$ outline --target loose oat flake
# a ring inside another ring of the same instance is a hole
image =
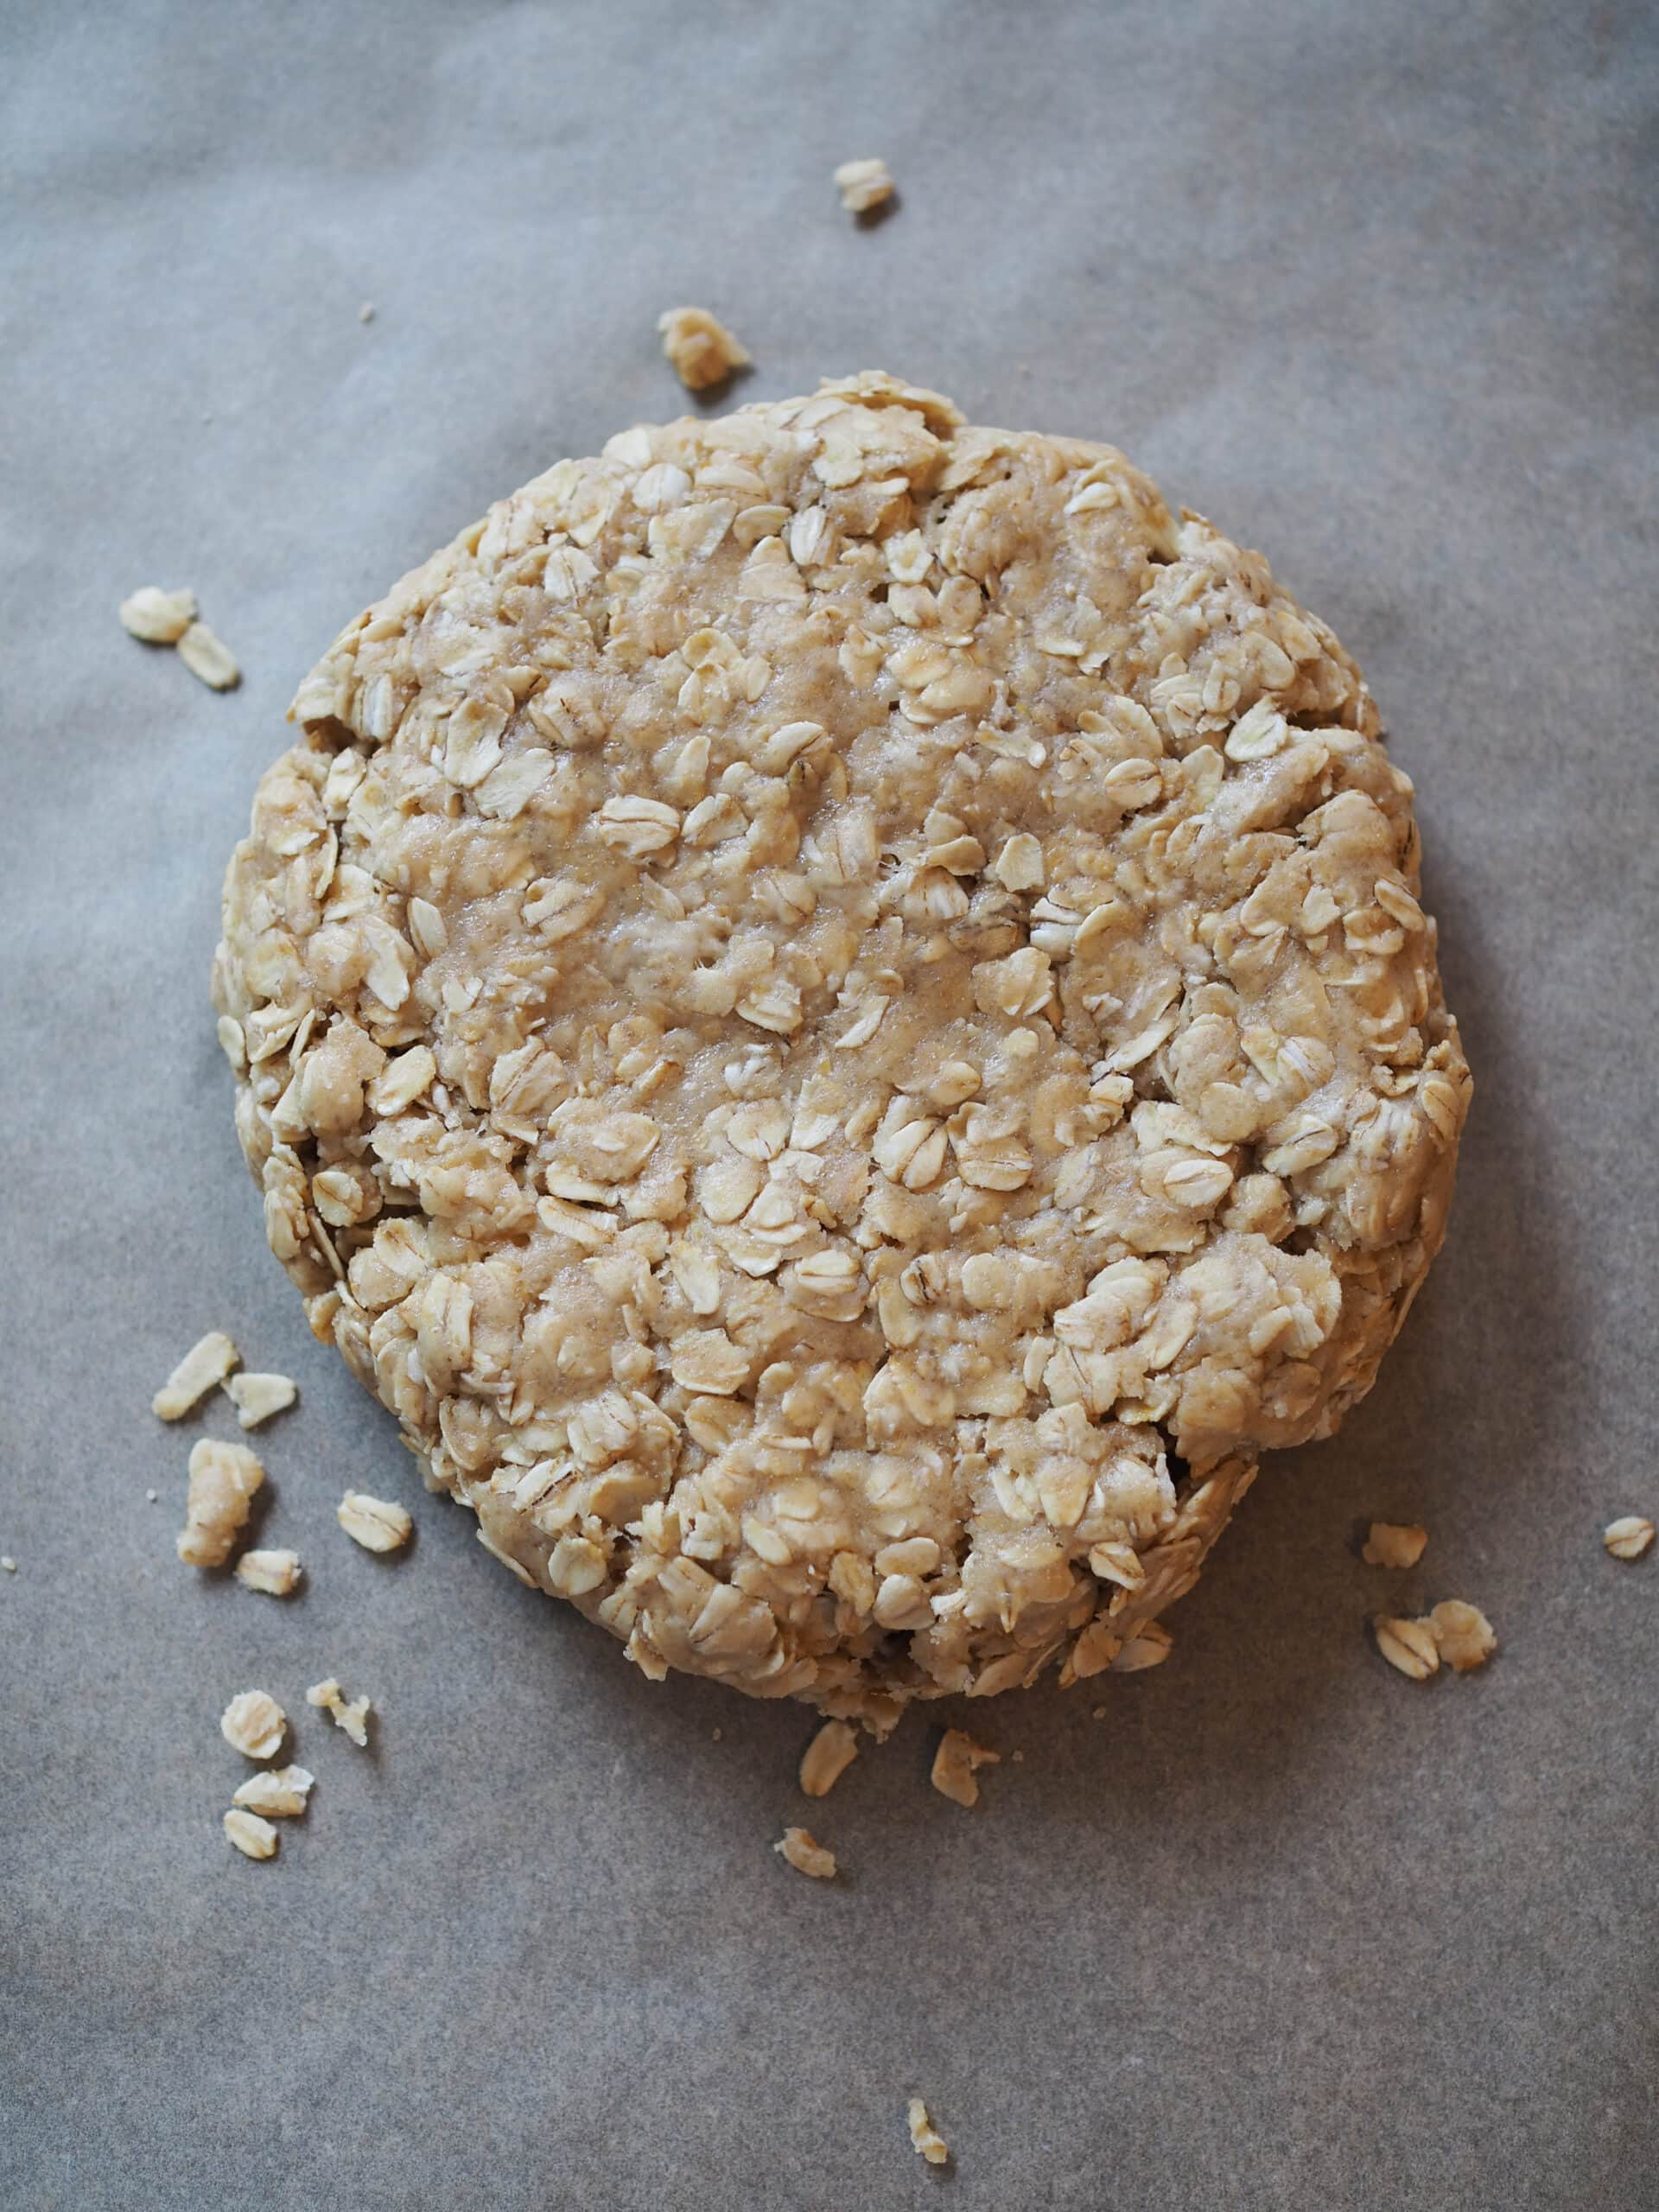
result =
[[[796,1870],[816,1879],[831,1879],[838,1873],[837,1862],[830,1851],[816,1841],[804,1828],[791,1825],[772,1847]]]
[[[1632,1515],[1619,1517],[1608,1525],[1603,1534],[1604,1545],[1610,1554],[1621,1560],[1632,1561],[1641,1558],[1653,1543],[1656,1531],[1654,1522],[1644,1516]]]
[[[817,1732],[801,1761],[798,1776],[801,1789],[808,1796],[817,1799],[826,1796],[858,1755],[856,1733],[844,1722],[830,1719]]]
[[[948,2146],[931,2122],[925,2101],[918,2096],[912,2096],[908,2102],[906,2117],[908,2128],[913,2148],[930,2165],[941,2166],[947,2162],[950,2155]]]
[[[341,1528],[362,1548],[380,1554],[398,1549],[409,1541],[413,1527],[412,1517],[403,1506],[359,1492],[347,1491],[337,1508],[337,1518]]]
[[[1424,1620],[1378,1616],[1372,1625],[1378,1650],[1392,1667],[1414,1681],[1425,1681],[1438,1671],[1440,1654],[1431,1624]]]
[[[119,605],[119,619],[129,633],[142,641],[166,645],[176,644],[196,616],[197,607],[194,594],[188,588],[168,591],[155,586],[142,587]]]
[[[296,1385],[287,1376],[272,1373],[244,1372],[228,1376],[222,1386],[236,1407],[240,1427],[248,1431],[292,1405],[297,1397]]]
[[[287,1724],[283,1708],[267,1693],[253,1689],[237,1694],[226,1707],[220,1721],[221,1734],[233,1747],[251,1759],[268,1760],[281,1749]]]
[[[236,1580],[251,1591],[282,1597],[293,1593],[302,1573],[299,1555],[291,1549],[276,1548],[254,1549],[243,1553],[235,1567]]]
[[[239,1355],[231,1337],[220,1332],[211,1332],[202,1337],[181,1360],[152,1400],[152,1411],[163,1421],[175,1421],[188,1413],[215,1384],[222,1382],[238,1363]]]
[[[597,458],[557,461],[342,632],[294,701],[299,740],[268,772],[227,878],[213,988],[268,1241],[305,1296],[312,1327],[396,1413],[430,1484],[474,1507],[487,1548],[527,1583],[578,1605],[651,1679],[679,1668],[885,1734],[911,1700],[1021,1688],[1052,1662],[1067,1682],[1162,1658],[1159,1616],[1189,1587],[1268,1450],[1329,1433],[1366,1389],[1442,1238],[1470,1082],[1421,906],[1412,796],[1354,662],[1268,570],[1102,443],[968,426],[943,398],[869,373],[794,399],[620,432]]]
[[[229,1840],[245,1857],[257,1860],[270,1859],[276,1853],[279,1833],[269,1821],[244,1808],[238,1807],[226,1811],[223,1817],[224,1832]]]
[[[220,639],[205,624],[198,620],[191,622],[177,639],[177,652],[188,670],[207,686],[219,691],[234,688],[240,681],[240,670],[236,659]]]
[[[292,1764],[279,1769],[270,1769],[250,1776],[233,1793],[232,1804],[267,1819],[296,1817],[304,1814],[315,1777],[302,1766]]]
[[[1367,1564],[1394,1569],[1408,1569],[1416,1565],[1423,1555],[1427,1541],[1427,1531],[1421,1526],[1372,1522],[1361,1556]]]

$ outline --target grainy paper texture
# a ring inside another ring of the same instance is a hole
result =
[[[936,2188],[904,2125],[917,2092],[950,2145],[952,2207],[1612,2208],[1648,2202],[1655,2162],[1654,1719],[1659,1568],[1608,1558],[1602,1528],[1655,1506],[1651,950],[1656,915],[1651,648],[1659,356],[1650,277],[1659,37],[1639,7],[454,7],[6,8],[0,15],[8,714],[0,760],[0,1152],[3,1155],[0,1589],[0,2201],[22,2208],[220,2207],[247,2188],[269,2207],[901,2205]],[[205,985],[222,868],[296,681],[352,612],[537,467],[689,404],[659,351],[657,315],[685,298],[730,317],[756,359],[732,397],[781,395],[874,364],[950,391],[971,417],[1108,437],[1277,569],[1360,659],[1421,795],[1427,890],[1478,1087],[1449,1244],[1374,1394],[1335,1441],[1269,1465],[1151,1672],[952,1712],[1004,1758],[969,1817],[931,1791],[925,1721],[861,1757],[812,1820],[847,1874],[804,1883],[768,1847],[804,1807],[795,1777],[812,1716],[631,1671],[607,1638],[505,1577],[459,1513],[424,1497],[389,1421],[306,1333],[238,1156]],[[301,1405],[263,1433],[253,1541],[299,1549],[311,1572],[282,1605],[175,1560],[191,1442],[240,1433],[221,1395],[171,1428],[148,1405],[182,1349],[211,1327],[301,1384]],[[216,1723],[250,1681],[279,1698],[316,1788],[269,1866],[240,1859],[219,1824],[245,1769]],[[245,671],[225,696],[121,629],[118,602],[153,578],[190,582]],[[1375,1652],[1366,1621],[1474,1600],[1503,1647],[1466,1679],[1406,1683]],[[375,1559],[333,1526],[346,1486],[410,1505],[414,1543]],[[887,220],[850,225],[825,180],[878,147],[902,186]],[[1374,1516],[1430,1529],[1421,1567],[1388,1575],[1357,1556]],[[375,1704],[366,1753],[303,1700],[329,1672]]]

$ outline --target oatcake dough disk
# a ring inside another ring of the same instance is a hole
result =
[[[1265,561],[1183,514],[1109,447],[965,426],[944,399],[868,374],[798,400],[626,432],[506,499],[342,632],[294,702],[303,739],[265,775],[227,877],[214,990],[271,1246],[307,1295],[313,1327],[399,1417],[433,1484],[467,1501],[502,1560],[606,1625],[650,1675],[678,1666],[887,1729],[908,1699],[1093,1674],[1192,1580],[1264,1447],[1328,1433],[1370,1383],[1441,1238],[1470,1081],[1421,907],[1410,781],[1388,761],[1371,697],[1332,634],[1275,588]]]

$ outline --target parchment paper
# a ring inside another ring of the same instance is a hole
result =
[[[1653,1819],[1659,1560],[1619,1567],[1599,1541],[1615,1512],[1659,1509],[1654,1385],[1656,327],[1652,261],[1659,20],[1650,9],[1344,0],[1166,6],[814,5],[12,5],[0,10],[5,475],[0,1466],[0,2202],[20,2207],[979,2207],[1638,2208],[1657,2200]],[[876,365],[949,391],[975,419],[1108,436],[1273,563],[1361,658],[1420,791],[1429,893],[1478,1087],[1450,1244],[1372,1396],[1335,1441],[1271,1464],[1151,1675],[958,1712],[1005,1755],[970,1815],[929,1790],[930,1714],[809,1808],[792,1782],[809,1717],[632,1670],[604,1636],[512,1582],[419,1483],[389,1421],[308,1335],[239,1161],[205,990],[222,870],[299,675],[359,606],[535,469],[685,404],[656,346],[656,315],[685,300],[715,307],[752,346],[757,397]],[[283,1605],[175,1564],[187,1449],[230,1408],[163,1430],[147,1402],[178,1353],[209,1325],[302,1382],[301,1408],[261,1433],[271,1484],[260,1533],[305,1555],[305,1594]],[[229,1694],[259,1685],[286,1704],[318,1788],[270,1866],[234,1858],[218,1824],[243,1767],[215,1726]],[[1483,1605],[1503,1642],[1484,1674],[1414,1688],[1382,1664],[1365,1617],[1450,1595]],[[120,632],[116,601],[148,581],[192,584],[247,673],[226,698]],[[393,1562],[354,1551],[333,1521],[348,1483],[412,1504],[418,1538]],[[866,152],[891,162],[901,204],[865,230],[840,213],[829,171]],[[1379,1576],[1351,1548],[1371,1514],[1427,1522],[1422,1570]],[[324,1672],[377,1700],[366,1757],[302,1705]],[[767,1847],[804,1815],[849,1870],[834,1888],[802,1881]],[[912,2156],[902,2111],[922,2092],[956,2156],[942,2178]]]

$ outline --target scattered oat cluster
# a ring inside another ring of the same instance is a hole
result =
[[[1462,1600],[1448,1600],[1436,1605],[1429,1615],[1411,1619],[1377,1615],[1372,1627],[1379,1652],[1395,1669],[1414,1681],[1425,1681],[1435,1674],[1443,1660],[1458,1674],[1482,1666],[1497,1647],[1497,1639],[1490,1622],[1478,1608]]]
[[[302,741],[267,773],[229,874],[215,991],[270,1243],[307,1297],[313,1325],[399,1417],[432,1483],[474,1506],[488,1549],[605,1625],[649,1675],[677,1666],[886,1731],[908,1700],[1155,1665],[1170,1648],[1154,1618],[1190,1584],[1266,1448],[1327,1432],[1364,1390],[1440,1239],[1469,1082],[1421,906],[1409,780],[1388,760],[1370,696],[1331,632],[1278,590],[1262,559],[1184,517],[1109,447],[969,427],[938,397],[867,374],[801,399],[620,433],[598,460],[560,461],[350,626],[297,695]]]
[[[186,1526],[177,1539],[178,1556],[188,1565],[214,1569],[226,1563],[249,1521],[255,1497],[264,1481],[264,1466],[248,1446],[206,1437],[194,1444],[190,1455]],[[241,1427],[250,1430],[296,1402],[297,1388],[289,1377],[275,1373],[237,1372],[240,1355],[229,1335],[215,1331],[205,1336],[184,1356],[151,1402],[157,1416],[171,1422],[187,1414],[218,1384],[235,1406]],[[384,1554],[403,1548],[413,1533],[412,1517],[403,1505],[348,1489],[336,1510],[340,1526],[361,1548]],[[296,1589],[302,1572],[298,1554],[288,1548],[251,1548],[237,1561],[236,1577],[245,1588],[280,1598]]]
[[[243,1856],[260,1861],[274,1857],[279,1846],[276,1820],[301,1817],[306,1811],[315,1776],[294,1762],[275,1769],[264,1764],[278,1757],[287,1737],[289,1723],[281,1706],[264,1691],[243,1692],[231,1700],[220,1719],[220,1730],[226,1741],[248,1759],[261,1763],[264,1770],[250,1775],[235,1790],[222,1824],[226,1839]],[[307,1693],[308,1704],[326,1706],[359,1747],[366,1743],[365,1719],[372,1707],[366,1697],[345,1705],[337,1682],[330,1681]]]
[[[170,591],[146,585],[122,601],[118,610],[122,624],[130,635],[146,643],[174,646],[192,674],[208,687],[220,690],[232,689],[240,681],[240,671],[233,655],[214,632],[198,618],[194,593],[187,588]]]
[[[249,1446],[204,1437],[193,1446],[189,1459],[186,1524],[177,1539],[177,1554],[184,1563],[203,1568],[218,1568],[227,1561],[251,1516],[254,1497],[264,1482],[264,1466]],[[223,1332],[209,1332],[186,1353],[152,1401],[152,1410],[162,1421],[175,1421],[188,1415],[215,1386],[221,1386],[236,1408],[240,1427],[249,1430],[294,1403],[298,1392],[291,1380],[277,1374],[235,1373],[240,1357],[233,1340]],[[236,1571],[245,1587],[284,1596],[296,1586],[300,1573],[298,1556],[290,1551],[250,1551]]]

